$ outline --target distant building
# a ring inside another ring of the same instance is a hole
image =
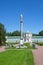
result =
[[[24,33],[24,42],[31,42],[32,40],[31,41],[32,35],[33,34],[29,32],[25,32],[27,33]]]

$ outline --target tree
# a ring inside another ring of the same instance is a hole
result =
[[[11,36],[13,34],[11,32],[7,32],[6,35],[7,36]]]
[[[12,36],[20,36],[20,32],[18,31],[14,31],[13,33],[12,31]]]
[[[31,34],[34,36],[39,36],[39,34]]]
[[[5,44],[6,38],[5,39],[6,32],[4,26],[1,22],[0,24],[0,44],[1,46],[4,42]]]
[[[40,34],[38,35],[43,36],[43,30],[38,33]]]

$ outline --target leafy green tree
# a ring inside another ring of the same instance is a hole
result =
[[[38,33],[40,34],[38,35],[43,36],[43,30]]]
[[[11,32],[7,32],[6,35],[7,36],[11,36],[13,34]]]
[[[39,36],[39,34],[31,34],[34,36]]]
[[[14,31],[13,33],[12,31],[12,36],[20,36],[20,32],[18,31]]]
[[[6,33],[4,26],[1,22],[0,25],[0,45],[4,43],[5,43],[6,39],[5,37]]]

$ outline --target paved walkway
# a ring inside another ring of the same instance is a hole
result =
[[[5,46],[1,46],[0,48],[0,52],[6,51],[5,50]]]
[[[43,46],[38,46],[38,49],[32,50],[34,58],[35,65],[43,65]]]

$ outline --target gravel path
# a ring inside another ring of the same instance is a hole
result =
[[[34,58],[35,65],[43,65],[43,46],[38,46],[38,49],[32,50]]]
[[[5,50],[5,46],[1,46],[0,48],[0,52],[6,51]]]

